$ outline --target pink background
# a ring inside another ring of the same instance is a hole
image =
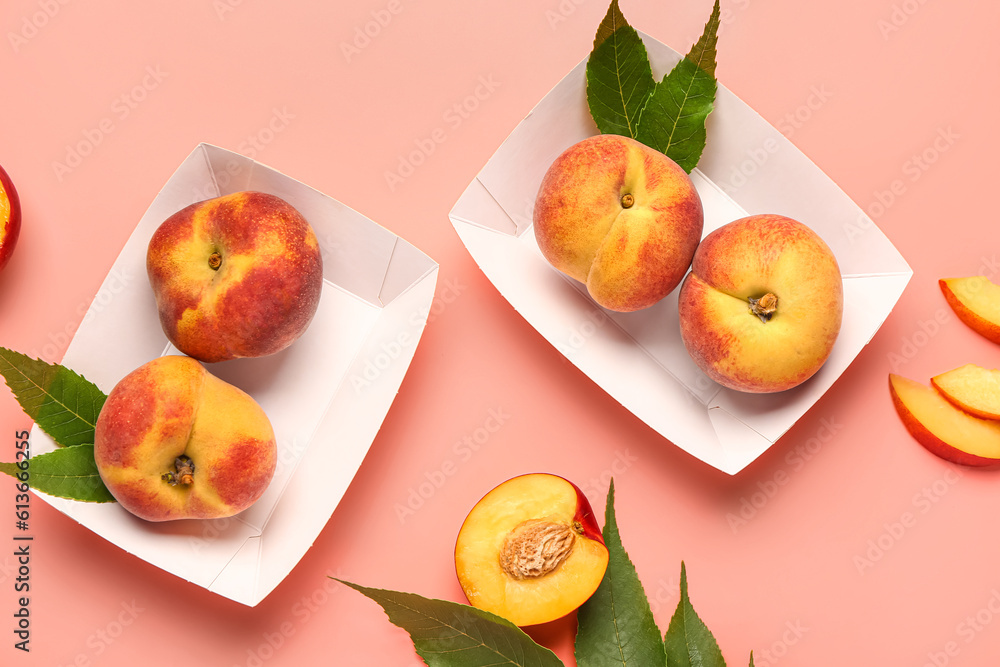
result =
[[[687,563],[692,599],[732,665],[745,665],[751,648],[759,665],[988,665],[1000,654],[1000,533],[995,528],[997,472],[960,469],[927,453],[905,432],[888,399],[887,375],[891,370],[920,380],[968,362],[996,366],[997,348],[955,320],[936,287],[938,277],[999,273],[995,210],[1000,7],[989,3],[898,0],[823,2],[727,0],[719,44],[719,80],[784,132],[873,217],[914,268],[914,277],[887,322],[834,387],[771,450],[735,478],[716,471],[672,446],[607,396],[526,324],[483,276],[449,224],[446,213],[519,119],[587,53],[608,3],[593,0],[285,2],[229,0],[131,3],[10,0],[2,4],[0,159],[20,191],[25,217],[19,246],[0,280],[0,344],[57,362],[121,247],[161,185],[202,140],[245,153],[339,199],[418,246],[441,264],[436,306],[400,393],[348,493],[304,559],[260,606],[248,608],[181,581],[121,551],[38,500],[32,502],[31,654],[14,651],[13,483],[0,483],[0,665],[189,665],[418,665],[410,640],[372,601],[327,579],[327,575],[464,602],[453,568],[453,540],[467,511],[489,488],[518,473],[549,470],[575,480],[601,508],[612,471],[616,477],[619,528],[664,630],[676,603],[680,561]],[[622,1],[630,23],[682,52],[697,38],[711,3]],[[13,433],[30,425],[9,392],[0,390],[0,454],[13,458]],[[413,173],[391,188],[385,174],[439,128],[445,138]],[[572,665],[573,618],[531,632]],[[459,456],[454,444],[486,425],[492,411],[504,414],[502,426],[471,457]],[[452,461],[457,469],[411,514],[399,516],[411,493]],[[57,169],[78,143],[90,154]],[[453,105],[475,107],[456,122]],[[366,27],[374,37],[348,48]]]

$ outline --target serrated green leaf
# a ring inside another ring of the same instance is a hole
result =
[[[612,0],[610,7],[595,36],[594,46],[587,63],[586,71],[588,104],[592,116],[601,133],[616,134],[636,138],[640,115],[655,86],[646,49],[636,30],[628,24],[618,5],[618,0]]]
[[[614,485],[612,480],[608,493],[603,534],[609,553],[608,567],[598,590],[578,609],[578,629],[575,648],[578,667],[647,667],[665,664],[664,647],[647,598],[634,566],[622,544],[614,510]]]
[[[717,88],[716,77],[717,33],[720,21],[720,5],[716,0],[710,17],[700,38],[685,57],[655,86],[639,118],[637,140],[666,154],[689,173],[697,166],[706,145],[706,119],[713,109]]]
[[[685,564],[681,562],[680,599],[670,622],[664,641],[664,646],[669,667],[725,667],[725,662],[714,636],[695,611],[688,596]]]
[[[564,665],[553,652],[539,645],[514,624],[494,614],[465,605],[443,600],[425,598],[416,594],[371,588],[336,579],[378,603],[385,611],[392,623],[408,632],[420,657],[431,667],[472,667],[509,665],[520,667],[555,667]]]
[[[85,444],[56,450],[28,458],[27,481],[18,476],[25,472],[16,463],[0,462],[0,472],[27,482],[30,488],[54,496],[88,502],[114,502],[115,500],[103,483],[94,460],[93,445]]]
[[[48,363],[5,348],[0,347],[0,371],[25,413],[60,446],[74,446],[94,442],[94,428],[98,416],[107,396],[95,385],[73,371],[61,365]]]

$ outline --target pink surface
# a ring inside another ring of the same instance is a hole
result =
[[[263,2],[132,3],[13,0],[0,7],[6,43],[0,50],[5,95],[0,115],[0,160],[19,188],[25,216],[18,248],[0,278],[0,344],[57,361],[129,233],[172,170],[201,140],[242,152],[328,193],[417,245],[441,264],[437,303],[399,395],[346,497],[303,560],[261,605],[249,609],[168,575],[95,536],[40,501],[32,500],[31,653],[16,652],[11,630],[17,603],[13,483],[0,483],[0,608],[0,665],[212,665],[421,665],[406,634],[388,623],[378,606],[326,576],[464,602],[451,561],[455,535],[466,513],[485,492],[509,476],[532,471],[556,472],[580,484],[599,508],[614,472],[620,530],[664,629],[676,602],[680,560],[686,561],[694,604],[715,634],[730,665],[745,664],[752,648],[760,665],[992,665],[1000,651],[1000,535],[992,526],[998,472],[960,469],[925,452],[904,430],[888,398],[889,371],[922,380],[967,362],[996,366],[997,348],[965,327],[950,313],[935,283],[941,277],[981,274],[1000,279],[996,245],[995,176],[999,7],[969,2],[723,2],[718,78],[787,135],[872,216],[915,269],[911,284],[881,330],[829,393],[766,454],[735,478],[716,472],[658,437],[567,362],[520,318],[477,269],[446,218],[452,204],[507,134],[558,79],[587,54],[607,3],[581,0],[493,3],[364,0],[355,3]],[[624,1],[622,9],[634,26],[684,52],[700,31],[711,3]],[[0,391],[1,458],[13,458],[13,433],[30,425],[8,391]],[[572,665],[573,620],[531,631]],[[476,450],[460,443],[496,425]],[[414,150],[424,150],[420,165],[399,171]]]

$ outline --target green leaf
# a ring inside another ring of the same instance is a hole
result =
[[[680,599],[669,625],[664,641],[667,663],[671,667],[725,667],[725,662],[714,636],[696,613],[688,597],[685,563],[681,562]]]
[[[750,656],[750,660],[749,667],[754,667],[754,664],[753,653],[751,650]]]
[[[470,667],[510,665],[521,667],[554,667],[564,665],[553,652],[539,645],[514,624],[496,615],[469,606],[448,601],[425,598],[416,594],[370,588],[336,579],[378,603],[386,612],[390,621],[408,632],[418,653],[430,667]]]
[[[610,7],[596,34],[593,49],[588,60],[586,71],[588,104],[594,121],[602,133],[615,134],[636,138],[640,116],[655,85],[646,49],[636,30],[628,24],[618,5],[618,0],[612,0]]]
[[[697,166],[706,144],[706,120],[713,108],[717,87],[715,75],[717,36],[720,20],[720,0],[716,0],[710,17],[700,38],[685,57],[655,87],[641,114],[636,138],[643,143],[664,153],[689,173]]]
[[[75,446],[94,442],[94,428],[98,416],[107,396],[95,385],[71,370],[60,365],[48,363],[5,348],[0,347],[0,371],[26,414],[60,446]]]
[[[73,500],[103,503],[115,500],[103,483],[99,474],[94,460],[93,445],[86,444],[61,449],[29,458],[27,468],[27,480],[21,479],[25,472],[16,463],[0,462],[0,471],[27,483],[32,489],[56,496]]]
[[[612,480],[608,493],[603,534],[609,553],[608,567],[599,588],[578,610],[578,628],[575,650],[578,667],[644,667],[665,664],[664,648],[647,598],[634,566],[622,545],[614,510],[614,485]]]

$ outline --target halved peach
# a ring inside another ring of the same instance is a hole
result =
[[[578,487],[562,477],[544,473],[517,476],[495,487],[475,505],[464,522],[457,539],[455,557],[458,579],[471,605],[498,615],[520,626],[534,625],[558,619],[572,612],[590,597],[598,587],[607,568],[608,553],[589,501]]]
[[[18,238],[21,224],[21,209],[18,194],[8,174],[0,166],[0,270],[6,265],[12,254]]]
[[[1000,463],[1000,421],[981,419],[971,415],[954,406],[933,388],[895,374],[889,374],[890,390],[895,407],[906,428],[917,441],[934,454],[952,462],[972,466],[986,466]]]
[[[950,402],[966,412],[984,419],[1000,420],[1000,370],[991,370],[972,364],[968,364],[931,378],[932,385]]]
[[[995,343],[1000,343],[1000,287],[983,276],[943,279],[939,280],[939,285],[947,301],[959,318],[973,330]]]

